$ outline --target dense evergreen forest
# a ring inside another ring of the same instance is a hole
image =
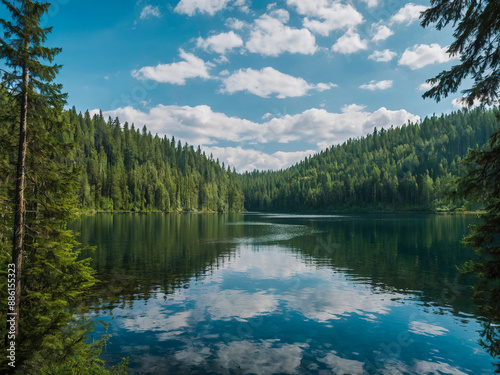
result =
[[[340,145],[333,146],[285,170],[278,171],[248,172],[241,176],[244,197],[246,210],[299,212],[305,211],[380,210],[396,211],[409,210],[448,210],[461,207],[464,201],[450,201],[445,194],[455,189],[455,180],[464,173],[463,159],[470,149],[481,149],[498,126],[494,111],[477,108],[469,111],[464,110],[437,117],[425,118],[421,123],[409,124],[394,128],[377,130],[363,138],[349,140]]]
[[[81,166],[81,187],[79,199],[82,208],[101,210],[162,211],[166,212],[179,211],[241,211],[243,207],[243,194],[235,171],[206,156],[198,147],[196,151],[192,147],[175,140],[150,135],[145,126],[141,130],[127,123],[121,125],[118,119],[105,120],[101,114],[92,116],[87,112],[79,115],[74,108],[65,114],[75,131],[67,134],[69,140],[77,143],[75,154],[71,156],[77,166]]]

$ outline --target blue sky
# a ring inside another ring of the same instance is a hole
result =
[[[52,0],[51,12],[43,20],[45,25],[55,27],[46,44],[64,49],[56,61],[64,65],[58,79],[69,94],[69,105],[81,110],[102,111],[105,116],[118,117],[141,128],[144,124],[155,134],[172,136],[197,146],[241,171],[257,169],[279,169],[292,165],[306,156],[330,146],[372,132],[374,128],[398,126],[409,121],[416,121],[434,113],[446,113],[456,109],[459,93],[438,103],[421,98],[424,81],[459,61],[446,55],[446,48],[453,40],[451,30],[422,29],[418,20],[419,13],[429,5],[428,1],[379,0],[280,0],[273,2],[250,0],[94,1]],[[7,12],[2,7],[0,17]]]

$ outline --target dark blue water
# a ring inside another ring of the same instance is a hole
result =
[[[101,357],[111,364],[118,364],[121,357],[129,357],[131,370],[139,374],[458,374],[493,374],[492,358],[478,344],[481,326],[467,285],[458,279],[456,266],[473,257],[474,253],[460,244],[461,238],[468,232],[467,225],[475,220],[472,216],[407,215],[403,216],[328,216],[236,214],[220,215],[102,214],[84,218],[78,225],[84,242],[98,246],[92,261],[103,283],[94,302],[94,317],[107,323],[109,328],[97,323],[94,338],[107,332],[112,335]]]

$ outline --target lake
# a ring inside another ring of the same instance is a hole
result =
[[[92,302],[93,319],[107,323],[107,327],[98,323],[92,337],[108,333],[111,337],[101,356],[110,364],[118,364],[121,357],[130,357],[129,369],[140,374],[493,374],[492,359],[478,343],[481,327],[469,288],[457,276],[457,266],[474,257],[474,252],[459,243],[468,232],[468,225],[476,221],[473,215],[336,215],[246,214],[122,214],[84,215],[76,226],[83,243],[97,246],[97,250],[89,255],[103,285],[99,291],[99,298]]]

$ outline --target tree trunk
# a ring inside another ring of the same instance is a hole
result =
[[[14,234],[13,243],[12,262],[15,266],[16,273],[15,284],[15,303],[13,312],[16,318],[15,323],[15,335],[18,335],[21,289],[21,278],[25,225],[24,221],[25,213],[25,201],[24,197],[26,164],[27,144],[27,125],[28,93],[29,69],[25,64],[23,67],[23,88],[20,119],[20,129],[16,180],[15,201]]]

